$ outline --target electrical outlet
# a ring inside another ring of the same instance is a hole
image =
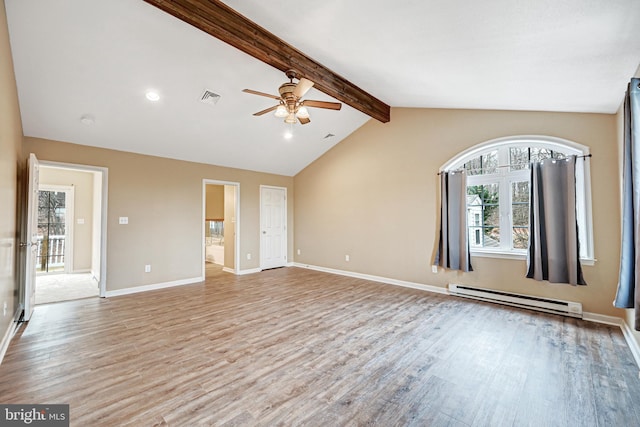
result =
[[[151,265],[145,265],[145,273],[150,273],[151,271]]]
[[[128,217],[119,217],[119,224],[123,225],[124,224],[128,224]]]
[[[345,261],[349,262],[350,261],[350,257],[349,255],[345,255]]]
[[[437,274],[438,272],[438,266],[436,265],[432,265],[432,273]]]
[[[297,249],[297,255],[301,255],[301,249]]]
[[[251,253],[247,253],[246,258],[247,256],[247,260],[251,260]]]

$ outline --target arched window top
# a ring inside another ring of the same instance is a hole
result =
[[[584,156],[589,154],[589,149],[588,147],[566,139],[556,137],[537,135],[520,135],[494,139],[476,145],[456,155],[441,167],[439,171],[446,171],[450,170],[461,169],[466,163],[495,152],[494,159],[503,161],[498,166],[502,167],[512,165],[514,159],[512,154],[516,149],[525,147],[529,148],[547,150],[550,152],[565,154],[555,158],[561,158],[572,155]],[[501,159],[498,159],[498,153],[505,153],[500,155]],[[523,160],[522,156],[518,160]]]

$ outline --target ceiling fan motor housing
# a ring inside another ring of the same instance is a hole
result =
[[[290,82],[282,84],[279,88],[279,92],[282,99],[287,109],[290,113],[296,111],[298,107],[298,99],[293,93],[297,85],[297,84]]]

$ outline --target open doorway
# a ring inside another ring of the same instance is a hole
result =
[[[240,184],[221,181],[204,180],[203,187],[203,218],[204,222],[203,233],[204,242],[203,259],[203,277],[208,278],[227,272],[236,273],[237,267],[238,227],[237,216],[239,200],[238,193]]]
[[[103,225],[103,171],[41,162],[39,172],[39,183],[37,219],[38,240],[35,287],[35,305],[99,296],[104,294],[101,290],[103,235],[102,231]]]

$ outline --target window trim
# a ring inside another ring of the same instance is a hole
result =
[[[566,139],[543,135],[517,135],[513,136],[502,137],[486,141],[473,146],[455,155],[440,168],[439,172],[455,170],[462,168],[463,164],[481,155],[497,149],[515,146],[523,146],[545,148],[564,152],[571,155],[586,156],[590,154],[589,147]],[[576,167],[583,170],[581,174],[576,174],[579,181],[576,186],[577,190],[576,195],[578,204],[582,205],[583,209],[578,211],[579,216],[583,215],[584,219],[580,223],[585,223],[585,230],[581,234],[584,239],[581,244],[586,244],[586,256],[581,258],[581,262],[586,265],[593,265],[596,260],[594,256],[591,183],[590,168],[590,160],[578,162]],[[503,249],[479,249],[475,248],[470,251],[472,256],[514,259],[526,259],[526,250],[518,249],[507,250]]]

